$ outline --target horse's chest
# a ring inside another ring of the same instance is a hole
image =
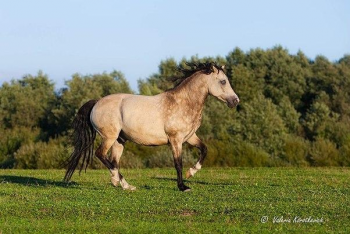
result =
[[[191,136],[199,127],[201,123],[201,114],[191,115],[182,114],[182,115],[170,117],[167,122],[166,127],[167,132],[171,135],[181,135],[185,137],[187,136]]]

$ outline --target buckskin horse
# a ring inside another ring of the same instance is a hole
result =
[[[106,96],[99,100],[91,100],[85,103],[78,111],[73,122],[74,134],[74,150],[68,161],[64,181],[69,182],[82,157],[80,171],[85,165],[85,169],[92,160],[96,131],[102,138],[102,143],[94,153],[109,170],[112,176],[111,181],[114,186],[120,185],[125,190],[135,190],[136,188],[128,183],[120,172],[119,163],[125,143],[128,140],[137,144],[149,146],[170,145],[172,152],[177,173],[177,186],[182,191],[190,191],[189,187],[184,184],[182,174],[182,145],[186,142],[200,150],[200,156],[198,162],[185,173],[187,178],[191,177],[200,169],[207,154],[207,146],[197,137],[196,132],[201,124],[202,113],[206,98],[209,94],[226,103],[231,109],[239,104],[239,98],[233,90],[224,71],[224,66],[221,67],[211,62],[206,63],[188,64],[191,69],[182,69],[183,75],[174,79],[177,83],[174,88],[154,96],[147,96],[119,93]],[[111,149],[110,157],[106,154]]]

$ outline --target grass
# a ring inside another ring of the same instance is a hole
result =
[[[61,181],[65,171],[59,170],[0,170],[0,233],[145,233],[256,233],[286,232],[299,233],[350,233],[350,169],[346,168],[239,168],[223,169],[213,168],[203,169],[185,183],[193,189],[186,193],[177,191],[175,178],[176,174],[174,169],[147,169],[122,171],[129,183],[137,186],[137,191],[132,192],[112,187],[109,181],[110,176],[106,170],[89,170],[79,176],[75,174],[72,183],[68,186]],[[322,223],[293,223],[295,216],[302,218],[324,219]],[[282,218],[292,222],[274,223],[273,218]],[[267,216],[268,220],[265,224],[260,221],[263,216]]]

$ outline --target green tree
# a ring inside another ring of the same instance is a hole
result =
[[[0,89],[0,119],[2,126],[6,128],[23,127],[34,128],[39,127],[41,122],[45,117],[46,111],[49,107],[49,103],[55,99],[54,84],[49,80],[47,76],[40,71],[36,76],[27,75],[19,80],[12,80],[11,83],[4,83]]]
[[[266,99],[263,95],[259,95],[259,96],[248,103],[241,104],[241,109],[237,117],[239,123],[232,123],[232,133],[241,135],[242,139],[255,145],[265,150],[269,153],[276,157],[279,155],[280,150],[283,143],[282,139],[286,131],[282,118],[278,114],[277,108],[270,99]]]

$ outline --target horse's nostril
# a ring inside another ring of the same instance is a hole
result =
[[[231,98],[227,100],[227,105],[231,108],[235,107],[239,104],[239,100],[240,101],[238,97],[231,97]]]

